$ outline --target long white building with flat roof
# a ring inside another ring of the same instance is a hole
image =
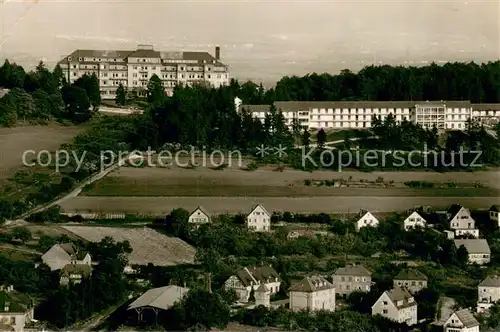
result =
[[[295,118],[303,128],[312,129],[328,129],[371,128],[375,116],[384,119],[391,113],[395,118],[396,122],[409,121],[429,129],[435,126],[441,130],[458,130],[465,129],[467,119],[475,117],[482,118],[484,113],[493,118],[500,118],[500,107],[489,107],[488,111],[482,110],[480,104],[473,105],[468,101],[424,101],[420,102],[402,101],[326,101],[322,102],[316,101],[278,101],[273,103],[278,111],[282,112],[287,125],[291,125]],[[247,110],[255,117],[263,121],[269,111],[270,105],[240,105],[239,111]],[[481,111],[473,111],[477,108]]]
[[[215,57],[207,52],[166,52],[154,50],[153,45],[139,45],[136,50],[123,51],[117,50],[77,50],[66,56],[59,63],[67,80],[70,84],[85,74],[94,74],[98,77],[102,99],[115,99],[117,87],[121,84],[129,90],[136,89],[139,95],[143,95],[150,78],[155,74],[162,80],[166,93],[171,95],[175,86],[180,84],[191,85],[196,82],[206,82],[215,87],[229,84],[229,67],[222,63],[220,57],[220,47],[215,47]]]

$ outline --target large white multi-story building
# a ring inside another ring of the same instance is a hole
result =
[[[229,84],[229,71],[228,66],[222,63],[220,57],[220,47],[215,47],[215,57],[207,52],[164,52],[154,50],[153,45],[139,45],[136,50],[130,51],[108,50],[77,50],[62,59],[59,63],[68,82],[73,82],[85,74],[95,74],[99,80],[102,99],[115,99],[117,87],[121,84],[130,90],[136,89],[139,94],[143,94],[151,77],[155,74],[162,80],[166,93],[171,95],[175,86],[180,84],[191,85],[196,82],[206,82],[216,87]]]
[[[494,118],[500,117],[500,107],[489,106],[487,111],[479,104],[472,105],[469,101],[427,101],[421,102],[399,101],[278,101],[273,104],[283,115],[287,125],[292,125],[295,119],[303,128],[312,129],[339,129],[356,128],[360,129],[372,127],[375,116],[383,120],[390,114],[394,116],[397,123],[406,120],[430,129],[434,126],[438,129],[443,130],[465,129],[467,119],[475,117],[482,119],[483,117]],[[249,112],[255,117],[263,121],[269,111],[270,105],[242,105],[237,109],[240,111],[245,110]]]

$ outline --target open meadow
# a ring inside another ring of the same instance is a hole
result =
[[[84,127],[71,126],[49,125],[47,126],[30,126],[7,128],[0,128],[0,182],[11,175],[22,167],[22,157],[24,152],[28,150],[33,150],[37,152],[41,150],[53,151],[58,149],[62,144],[71,142],[72,138],[78,134]],[[29,157],[32,159],[36,157],[32,153]]]
[[[105,214],[121,212],[149,216],[158,216],[165,215],[175,208],[182,208],[191,211],[201,204],[210,214],[221,214],[248,213],[254,204],[260,203],[264,205],[268,211],[286,211],[298,213],[353,213],[363,209],[369,210],[373,212],[383,212],[402,211],[422,205],[437,207],[447,207],[452,204],[459,203],[472,209],[487,208],[492,205],[500,203],[498,197],[391,197],[369,196],[360,197],[352,196],[293,197],[190,197],[92,197],[78,196],[62,203],[61,206],[64,212],[83,214],[92,212]]]
[[[88,241],[97,242],[108,236],[119,242],[127,240],[129,241],[133,251],[129,259],[130,264],[146,265],[149,263],[159,266],[166,266],[182,264],[194,264],[195,249],[185,242],[177,238],[167,236],[149,228],[145,227],[124,228],[118,227],[80,226],[61,226],[66,230]]]
[[[500,193],[500,176],[498,172],[453,172],[447,173],[425,172],[372,172],[374,173],[320,171],[308,172],[286,169],[282,172],[276,171],[271,167],[267,167],[253,171],[247,171],[236,168],[217,170],[206,168],[189,169],[177,168],[168,169],[147,167],[148,168],[122,167],[85,190],[83,195],[90,196],[204,196],[227,197],[295,197],[334,196],[390,196],[399,197],[403,196],[470,197],[498,197]],[[416,189],[405,186],[405,181],[422,181],[445,184],[452,183],[457,187]],[[318,181],[330,181],[334,179],[343,184],[339,187],[318,185]]]

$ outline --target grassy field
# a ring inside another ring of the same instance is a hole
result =
[[[0,128],[0,180],[5,178],[11,175],[22,166],[22,158],[24,151],[29,150],[39,151],[44,150],[52,151],[56,150],[64,143],[70,142],[74,136],[81,132],[82,127],[68,126],[50,125],[48,126],[34,126],[7,128]],[[30,158],[35,158],[31,154]]]
[[[334,197],[330,196],[316,197],[299,197],[295,198],[281,197],[141,197],[91,197],[79,196],[63,202],[61,206],[64,211],[74,213],[115,213],[119,212],[152,216],[158,216],[168,214],[173,208],[182,208],[193,211],[197,206],[201,205],[210,213],[216,214],[233,213],[248,213],[254,204],[261,203],[270,211],[286,211],[298,213],[347,213],[358,212],[361,208],[375,212],[383,212],[402,211],[422,205],[445,207],[455,203],[460,203],[472,209],[488,208],[494,204],[499,204],[498,196],[488,197],[391,197],[370,196],[358,197],[354,196],[348,197]]]
[[[135,264],[146,265],[149,263],[159,266],[165,266],[181,264],[194,264],[195,249],[183,241],[177,238],[167,236],[146,227],[138,228],[103,227],[85,226],[61,226],[66,230],[75,234],[88,241],[97,242],[107,236],[111,237],[117,241],[129,241],[133,250],[129,260],[130,264]]]
[[[90,196],[203,196],[226,197],[294,197],[335,196],[358,196],[431,197],[498,197],[500,193],[500,183],[497,172],[457,173],[401,172],[372,172],[374,173],[316,171],[312,173],[294,170],[286,170],[282,172],[273,171],[270,167],[253,171],[245,171],[235,168],[220,170],[201,168],[189,170],[178,168],[167,169],[161,168],[141,168],[125,167],[112,173],[85,190],[83,195]],[[432,189],[414,189],[405,187],[404,181],[416,181],[470,183],[480,183],[485,188],[454,188]],[[323,186],[319,187],[304,184],[306,180],[316,181],[342,179],[348,182],[349,187],[336,188]],[[381,189],[385,184],[390,187]],[[366,187],[360,188],[360,183]],[[384,183],[379,184],[381,178]]]

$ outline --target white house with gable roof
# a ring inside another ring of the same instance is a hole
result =
[[[496,302],[500,301],[500,276],[496,275],[491,276],[487,276],[478,286],[478,295],[477,312],[481,313],[488,311],[491,306]]]
[[[378,219],[371,213],[366,211],[363,215],[364,210],[360,213],[361,217],[356,221],[356,230],[358,231],[363,227],[377,227],[379,223]]]
[[[444,328],[444,332],[479,332],[479,324],[472,314],[468,309],[463,309],[452,313],[443,326]]]
[[[248,229],[251,231],[260,232],[269,232],[271,228],[271,214],[260,204],[253,207],[251,211],[247,216],[246,224]]]
[[[419,227],[421,228],[425,228],[427,224],[426,220],[417,212],[415,211],[407,217],[404,221],[404,227],[405,231]]]
[[[377,314],[399,323],[405,323],[410,326],[417,323],[417,304],[411,294],[404,288],[398,287],[384,292],[374,304],[372,307],[372,316],[377,315]]]
[[[210,223],[210,217],[206,210],[199,206],[189,215],[188,219],[188,223],[193,224],[201,224]]]
[[[475,229],[475,220],[471,216],[470,210],[466,208],[459,204],[453,204],[447,212],[448,220],[450,227],[455,233],[455,237],[461,236],[469,234],[476,238],[479,238],[479,229]]]

